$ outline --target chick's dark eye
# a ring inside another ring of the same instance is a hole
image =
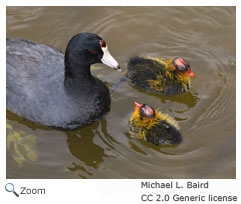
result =
[[[187,67],[183,65],[179,66],[176,67],[178,71],[182,72],[186,72],[187,71]]]
[[[146,112],[144,107],[141,107],[140,111],[140,115],[143,117],[146,117]]]
[[[106,42],[104,40],[100,40],[100,44],[101,48],[105,48],[106,46]]]

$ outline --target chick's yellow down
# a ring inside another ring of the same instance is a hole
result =
[[[162,58],[148,57],[134,57],[129,60],[127,67],[127,72],[126,76],[127,76],[131,85],[149,92],[152,92],[160,94],[171,95],[181,94],[186,92],[191,86],[191,77],[195,77],[194,73],[191,71],[189,63],[185,60],[183,58],[177,57],[169,59]]]
[[[156,145],[166,145],[177,144],[181,142],[182,141],[182,137],[180,132],[179,131],[180,129],[178,125],[171,117],[156,110],[146,104],[140,104],[136,102],[135,103],[135,110],[130,119],[129,120],[129,126],[132,133],[138,138],[140,138],[152,143]]]

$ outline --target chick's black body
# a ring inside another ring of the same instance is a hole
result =
[[[143,57],[138,57],[138,56],[130,59],[127,66],[127,76],[129,79],[129,83],[133,86],[144,90],[149,92],[153,92],[158,94],[173,95],[180,94],[186,92],[190,85],[188,81],[183,83],[184,82],[179,81],[177,73],[177,71],[173,71],[171,74],[165,67],[165,63],[166,59],[163,59],[159,62],[156,60],[151,59]]]
[[[146,140],[156,145],[161,145],[178,144],[182,141],[182,137],[180,132],[173,126],[172,126],[165,121],[160,121],[159,123],[155,125],[150,129],[149,128],[146,132]]]
[[[75,36],[66,51],[65,58],[63,53],[50,46],[45,45],[21,39],[7,39],[7,108],[14,113],[27,119],[45,125],[67,129],[71,129],[92,123],[100,118],[110,110],[110,97],[109,90],[102,81],[91,75],[90,68],[91,64],[100,62],[99,58],[101,54],[96,45],[88,46],[88,41],[92,42],[91,37],[98,41],[100,38],[94,34],[86,33]],[[95,49],[98,53],[92,58],[88,50]],[[79,46],[82,42],[80,41],[85,41],[86,46]]]

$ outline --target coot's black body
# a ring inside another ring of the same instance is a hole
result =
[[[99,63],[104,54],[100,45],[99,41],[103,41],[99,36],[89,33],[77,34],[72,38],[67,47],[65,55],[61,52],[50,46],[44,45],[21,39],[7,39],[7,108],[14,113],[27,119],[34,122],[49,126],[67,129],[71,129],[90,124],[101,118],[106,113],[110,110],[110,96],[109,91],[105,84],[90,73],[90,64]],[[114,60],[113,68],[119,69],[118,63]]]

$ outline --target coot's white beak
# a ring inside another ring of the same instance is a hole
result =
[[[101,48],[103,52],[103,56],[101,60],[102,62],[103,63],[112,68],[116,69],[117,71],[121,71],[121,69],[118,63],[112,56],[108,50],[107,46],[105,47],[103,47]]]

